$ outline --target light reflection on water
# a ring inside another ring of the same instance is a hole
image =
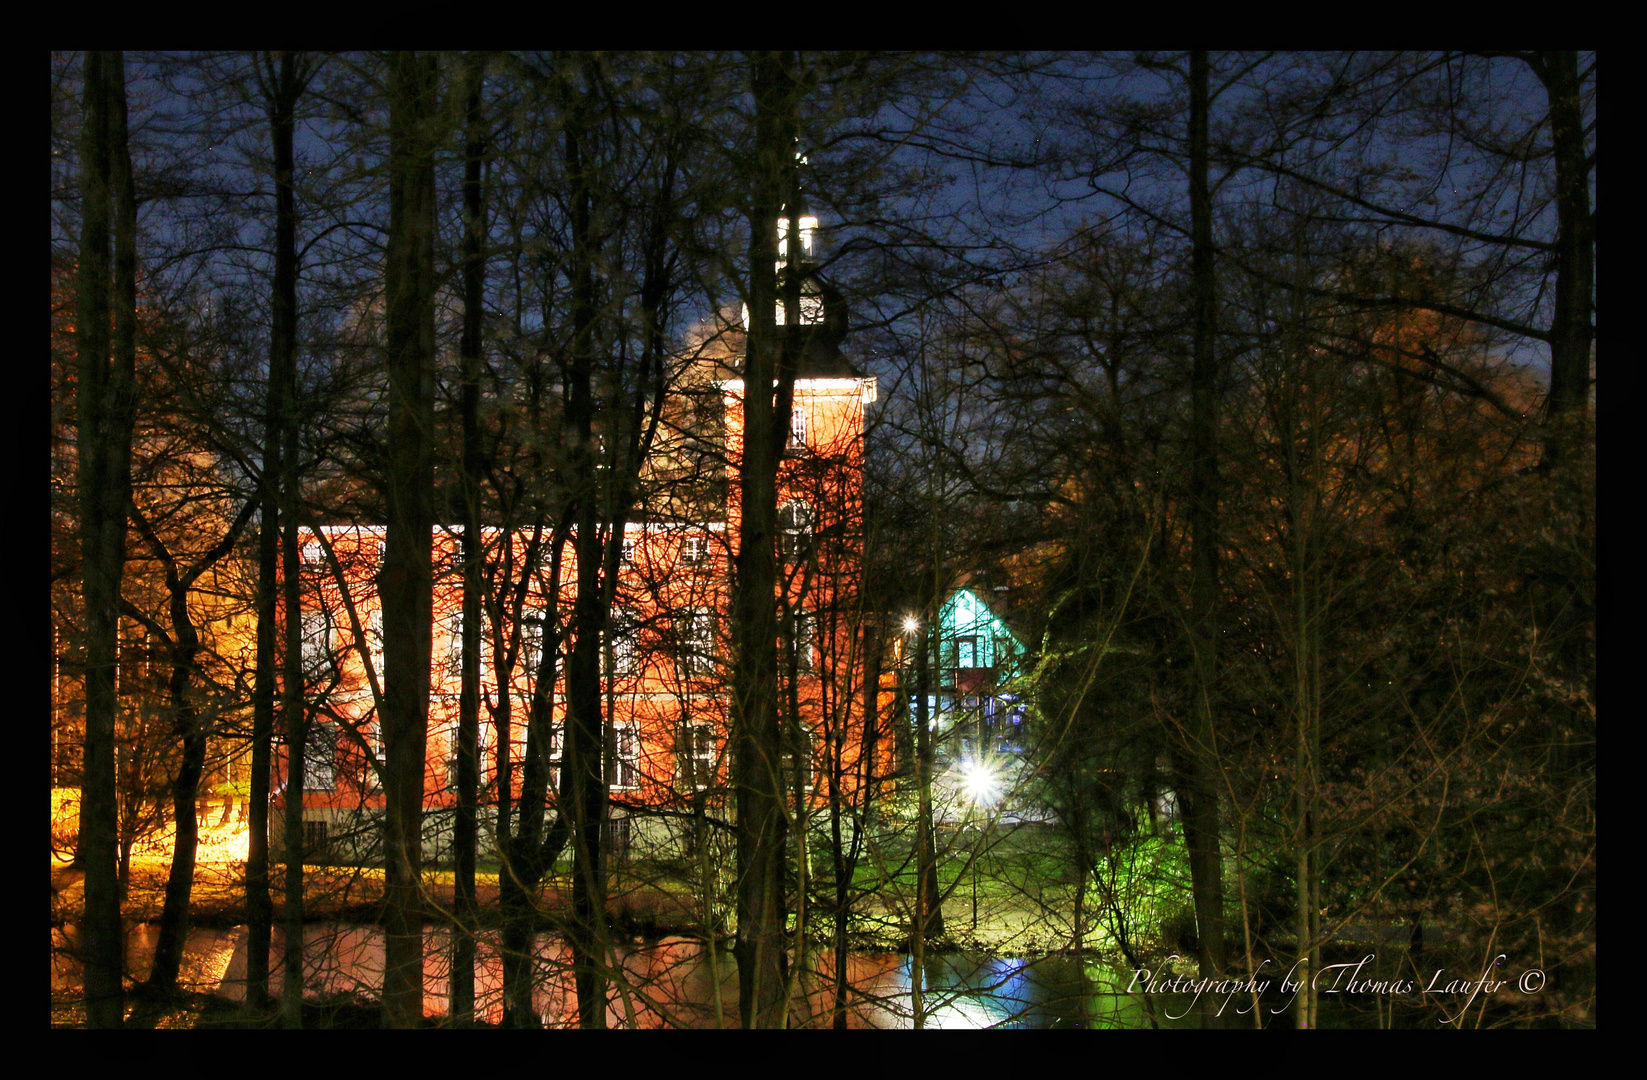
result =
[[[943,952],[924,958],[922,1026],[935,1029],[1014,1027],[1147,1027],[1149,1023],[1137,1000],[1125,994],[1130,973],[1064,956],[1017,958]],[[695,939],[669,937],[658,940],[625,942],[616,947],[624,978],[612,981],[607,1021],[614,1028],[712,1027],[737,1025],[737,969],[730,951],[712,955]],[[383,934],[377,926],[317,923],[304,926],[305,998],[376,1000],[384,969]],[[912,958],[902,953],[851,953],[848,958],[848,1028],[907,1028],[915,1026]],[[245,928],[202,928],[190,930],[181,981],[185,986],[243,1001],[246,966]],[[533,1003],[546,1026],[574,1026],[576,1003],[569,947],[562,938],[542,933],[535,941],[540,970]],[[796,980],[790,1023],[802,1027],[830,1027],[835,994],[832,955],[822,952],[809,956],[808,971]],[[446,1015],[451,937],[445,928],[427,927],[425,943],[425,1014]],[[495,942],[483,937],[476,946],[476,1014],[494,1025],[502,1019],[502,963]],[[140,978],[148,971],[158,927],[145,923],[132,928],[128,937],[128,970]],[[53,931],[52,984],[54,991],[76,989],[80,982],[78,965],[64,957],[62,932]],[[276,928],[271,950],[271,994],[283,994],[282,933]]]

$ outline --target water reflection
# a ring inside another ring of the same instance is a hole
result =
[[[1131,973],[1065,956],[1020,958],[948,953],[925,957],[921,967],[921,1014],[916,1016],[912,957],[895,953],[852,953],[848,959],[845,1011],[848,1028],[955,1028],[1148,1027],[1150,1022],[1139,999],[1125,993]],[[613,1028],[705,1028],[737,1026],[737,975],[732,954],[708,950],[697,940],[673,937],[652,941],[628,941],[617,944],[606,1023]],[[304,927],[304,995],[310,999],[375,1001],[382,981],[385,941],[380,927],[321,923]],[[227,929],[195,928],[189,934],[182,980],[188,987],[243,1001],[246,964],[245,927]],[[574,1027],[577,1017],[570,951],[564,939],[543,933],[534,943],[539,967],[533,1005],[545,1026]],[[791,1016],[794,1026],[826,1028],[832,1026],[836,995],[833,955],[819,950],[796,973]],[[444,928],[425,928],[425,1014],[446,1016],[451,936]],[[483,937],[476,946],[476,1015],[493,1025],[502,1021],[502,963],[495,941]],[[79,986],[79,968],[59,946],[72,944],[73,928],[53,934],[52,989],[69,990]],[[133,927],[128,938],[128,970],[141,977],[149,968],[158,931],[152,924]],[[283,995],[282,936],[277,928],[271,950],[271,994]]]

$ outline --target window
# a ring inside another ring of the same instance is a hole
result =
[[[634,613],[626,609],[615,609],[609,621],[608,631],[611,654],[611,674],[615,676],[632,676],[640,673],[639,635],[639,622]]]
[[[682,561],[687,564],[695,565],[704,561],[708,554],[708,538],[700,534],[693,534],[685,537],[683,541],[682,554]]]
[[[683,790],[702,790],[711,786],[715,780],[716,751],[714,725],[705,723],[691,723],[681,727],[677,734],[677,785]]]
[[[724,406],[719,394],[694,397],[691,402],[686,443],[689,448],[701,451],[712,449],[723,422],[722,411]]]
[[[156,643],[151,642],[149,633],[145,630],[140,638],[133,638],[122,641],[117,652],[116,685],[123,692],[140,687],[152,685],[157,669],[156,664],[160,651]]]
[[[328,824],[325,820],[302,820],[302,840],[305,856],[312,856],[324,854],[329,846]]]
[[[304,766],[305,790],[328,792],[335,790],[336,773],[337,732],[336,725],[330,722],[320,722],[311,726],[304,744]]]
[[[626,536],[621,539],[621,550],[620,561],[623,566],[633,566],[635,561],[637,541],[638,537]]]
[[[372,669],[376,674],[380,684],[383,676],[383,615],[380,606],[368,612],[366,625],[367,643]]]
[[[375,793],[380,790],[380,779],[377,766],[381,766],[384,760],[381,730],[381,724],[374,713],[364,730],[363,735],[369,754],[365,759],[361,788],[369,793]]]
[[[446,724],[447,752],[447,785],[455,793],[458,786],[458,770],[460,743],[460,722],[454,719]],[[477,785],[484,786],[487,736],[490,725],[483,720],[479,725],[477,736],[476,757]]]
[[[557,721],[551,724],[550,737],[549,772],[549,790],[552,796],[560,791],[560,767],[563,761],[565,744],[565,735],[564,722]]]
[[[782,786],[787,793],[793,793],[798,789],[805,794],[814,791],[814,742],[811,730],[803,724],[792,724],[787,726],[784,735],[783,768]]]
[[[786,449],[793,451],[805,451],[808,446],[808,414],[805,406],[794,406],[791,411],[790,430]]]
[[[633,721],[615,721],[611,726],[614,742],[611,770],[612,787],[616,789],[633,789],[639,786],[639,725]]]
[[[460,610],[451,614],[447,621],[449,637],[447,656],[447,673],[453,677],[461,677],[463,657],[463,614]]]
[[[448,636],[447,671],[453,678],[461,678],[463,657],[463,613],[460,609],[451,614],[447,621]],[[484,664],[487,653],[486,644],[487,624],[483,613],[481,620],[477,654]]]
[[[815,325],[824,322],[825,306],[823,294],[815,278],[809,277],[802,281],[800,293],[800,325]],[[775,313],[776,325],[784,326],[786,313],[781,294],[775,305]],[[785,242],[780,239],[780,246]]]
[[[1012,664],[1015,651],[1012,638],[1005,636],[995,636],[993,643],[993,666],[999,669],[1009,668]]]
[[[974,635],[956,638],[956,667],[961,668],[975,668],[980,666],[977,654],[977,639]]]
[[[703,677],[713,673],[714,624],[712,612],[705,607],[678,611],[673,618],[673,630],[676,640],[678,673],[683,678]]]
[[[535,676],[542,658],[542,652],[545,628],[545,615],[541,608],[526,608],[522,610],[521,623],[521,642],[520,649],[521,665],[528,674]]]
[[[779,509],[778,520],[783,555],[786,561],[798,561],[810,554],[815,517],[812,507],[802,499],[785,502]]]
[[[321,544],[317,542],[311,542],[303,545],[301,551],[301,562],[305,570],[317,570],[322,566],[324,555],[324,550]]]
[[[802,609],[796,609],[791,616],[791,627],[790,644],[794,651],[795,666],[798,671],[808,672],[815,669],[814,651],[815,647],[816,617],[813,613]]]
[[[811,256],[813,252],[813,239],[819,223],[818,217],[806,211],[803,205],[796,226],[803,258]],[[788,263],[788,242],[790,223],[787,213],[777,219],[778,253],[783,265]],[[805,163],[804,159],[800,159],[801,163]]]
[[[321,679],[330,675],[332,664],[331,642],[332,632],[332,622],[328,611],[323,609],[303,611],[301,618],[301,628],[302,644],[301,659],[306,676],[311,679]]]
[[[1023,741],[1027,731],[1027,722],[1026,711],[1022,705],[1014,705],[1006,714],[1006,724],[1001,739],[1003,745],[1010,749],[1021,750],[1024,745]]]
[[[458,783],[458,761],[460,742],[459,721],[454,719],[445,724],[446,742],[446,777],[449,788],[455,793]],[[478,726],[476,751],[477,785],[483,789],[486,784],[486,772],[491,739],[494,731],[493,725],[483,718]]]
[[[615,858],[621,860],[627,855],[632,841],[631,821],[629,817],[613,815],[604,824],[606,850]]]

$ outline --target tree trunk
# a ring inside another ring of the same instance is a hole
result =
[[[763,53],[753,60],[756,168],[750,223],[750,319],[744,370],[743,451],[738,477],[741,513],[733,589],[733,702],[732,769],[738,828],[738,921],[735,953],[738,965],[740,1020],[745,1028],[782,1028],[786,1018],[783,890],[785,823],[777,685],[776,475],[793,387],[793,362],[775,323],[777,246],[776,225],[793,172],[797,98],[788,55]]]
[[[500,876],[500,900],[503,912],[504,1027],[535,1028],[541,1024],[533,999],[536,958],[534,947],[537,915],[537,888],[545,871],[553,865],[567,839],[566,815],[558,813],[545,836],[546,807],[552,747],[553,690],[560,647],[556,599],[559,595],[566,530],[557,526],[552,543],[538,671],[533,679],[533,694],[528,713],[523,767],[513,829],[500,825],[499,848],[505,865]],[[506,796],[500,795],[499,816],[504,819]],[[537,564],[533,553],[526,559],[529,566]]]
[[[184,951],[198,841],[197,805],[200,781],[204,772],[210,724],[199,715],[190,689],[201,641],[188,608],[188,596],[196,580],[231,551],[256,507],[256,500],[248,502],[221,540],[182,574],[143,514],[134,507],[131,513],[145,540],[165,567],[169,615],[171,623],[168,690],[173,719],[173,734],[182,740],[183,754],[173,785],[174,843],[155,952],[146,989],[155,996],[166,996],[174,993]],[[150,629],[158,634],[163,628],[151,623]]]
[[[1294,817],[1296,968],[1297,997],[1295,1023],[1300,1030],[1319,1027],[1317,991],[1313,983],[1320,964],[1318,926],[1320,867],[1317,860],[1317,814],[1319,806],[1320,653],[1318,645],[1321,621],[1319,502],[1317,483],[1320,419],[1314,406],[1315,374],[1310,368],[1311,349],[1301,345],[1288,350],[1303,373],[1280,428],[1287,451],[1289,544],[1293,658],[1292,685],[1295,726]]]
[[[1547,426],[1546,455],[1559,463],[1567,443],[1575,442],[1588,412],[1591,355],[1595,249],[1595,221],[1589,205],[1588,183],[1591,167],[1585,152],[1577,52],[1563,50],[1541,53],[1533,68],[1547,91],[1555,177],[1558,224],[1553,317],[1550,335],[1551,353],[1550,387],[1546,408]]]
[[[433,432],[435,179],[432,152],[438,69],[435,57],[397,52],[390,57],[390,223],[387,254],[387,309],[389,416],[386,552],[380,587],[384,632],[385,860],[385,968],[383,1002],[385,1027],[400,1028],[419,1026],[423,1013],[423,912],[420,898],[421,834],[432,631]]]
[[[601,529],[601,499],[594,418],[592,335],[596,318],[595,243],[591,227],[591,193],[582,150],[583,102],[574,95],[568,74],[564,141],[571,191],[573,338],[567,380],[566,427],[575,434],[568,461],[574,505],[577,585],[571,620],[572,647],[566,667],[566,734],[562,765],[560,813],[566,820],[573,861],[573,918],[568,928],[578,997],[579,1026],[588,1029],[605,1027],[605,865],[601,842],[608,801],[601,758],[605,740],[601,703],[601,646],[607,614],[600,577],[606,548]]]
[[[275,409],[271,405],[266,411],[265,458],[261,492],[253,699],[252,749],[247,814],[249,836],[245,889],[248,914],[246,1007],[254,1017],[266,1012],[269,1004],[269,953],[272,943],[273,908],[269,876],[269,822],[276,685],[278,518],[274,488],[279,471],[279,442]]]
[[[300,565],[295,506],[297,495],[295,417],[295,358],[277,374],[285,385],[282,437],[284,443],[282,489],[287,501],[281,533],[284,650],[282,688],[283,731],[287,751],[286,774],[282,803],[282,825],[284,858],[282,1023],[287,1029],[302,1029],[304,891],[303,887],[304,846],[303,823],[306,770],[305,746],[309,730],[306,677],[303,665]]]
[[[184,750],[178,773],[171,786],[175,830],[172,856],[147,990],[156,995],[168,995],[175,991],[189,924],[189,906],[198,846],[198,820],[196,812],[200,780],[203,775],[207,748],[207,728],[188,699],[188,679],[198,647],[197,640],[179,640],[173,651],[170,697],[175,719],[174,730],[182,736]],[[182,602],[174,599],[174,626]],[[195,639],[192,625],[187,628],[189,639]]]
[[[864,663],[862,693],[864,732],[856,770],[859,802],[850,842],[842,835],[845,770],[841,757],[846,740],[833,738],[830,757],[833,766],[831,799],[832,841],[835,881],[834,945],[835,959],[832,1029],[846,1030],[849,989],[849,934],[853,902],[852,881],[861,855],[864,834],[870,826],[878,790],[877,765],[880,737],[879,697],[883,642],[882,625],[876,614],[863,611],[861,601],[858,608]]]
[[[1589,177],[1594,164],[1586,158],[1578,56],[1572,49],[1540,53],[1533,67],[1547,90],[1558,222],[1555,263],[1554,308],[1549,340],[1551,349],[1550,387],[1546,403],[1543,467],[1551,473],[1555,520],[1576,546],[1584,544],[1585,525],[1594,514],[1592,487],[1585,474],[1594,464],[1587,451],[1592,429],[1589,423],[1595,275],[1595,219],[1589,203]],[[1584,586],[1594,575],[1594,552],[1561,552],[1541,591],[1542,623],[1564,668],[1583,679],[1594,692],[1593,628],[1595,616],[1593,599]]]
[[[942,639],[936,616],[936,599],[922,615],[916,665],[917,702],[916,715],[916,774],[918,801],[917,834],[917,899],[914,938],[920,943],[943,935],[945,929],[933,821],[932,786],[936,748],[932,729],[936,718],[931,714],[934,697],[932,690],[931,657],[934,650],[942,648]]]
[[[264,87],[275,173],[276,197],[275,269],[271,292],[271,334],[262,473],[257,622],[247,876],[248,928],[248,1008],[257,1015],[268,1007],[269,953],[272,942],[273,909],[269,878],[269,813],[279,649],[277,645],[282,530],[295,496],[296,455],[294,409],[297,269],[295,196],[293,191],[295,107],[303,82],[295,55],[282,52],[277,66],[265,57]],[[288,687],[299,667],[289,662],[284,666]],[[295,590],[286,590],[287,611],[293,610]],[[286,580],[295,582],[296,566],[286,566]],[[300,1010],[287,1015],[300,1021]]]
[[[1217,698],[1216,615],[1218,582],[1218,376],[1214,253],[1211,236],[1211,203],[1208,179],[1209,63],[1206,51],[1197,49],[1190,55],[1190,192],[1192,227],[1192,296],[1193,314],[1191,517],[1192,554],[1191,637],[1194,673],[1188,758],[1185,824],[1200,948],[1200,976],[1218,978],[1225,968],[1223,898],[1214,713]],[[1211,998],[1202,1008],[1203,1026],[1218,1026]]]
[[[89,1027],[120,1027],[124,1019],[123,952],[114,730],[118,707],[115,682],[121,581],[124,567],[135,381],[135,200],[126,135],[126,103],[121,53],[86,53],[82,147],[82,229],[77,287],[78,411],[77,451],[81,506],[82,568],[87,637],[86,720],[79,851],[84,863],[84,997]],[[109,250],[112,215],[115,251],[112,292]],[[115,324],[112,365],[109,326],[112,306]]]
[[[483,326],[485,208],[481,161],[486,149],[482,105],[485,65],[484,53],[470,53],[467,58],[466,149],[464,191],[464,318],[461,348],[462,382],[461,388],[463,529],[462,661],[457,761],[457,807],[454,827],[455,899],[452,970],[450,980],[450,1016],[454,1026],[469,1027],[474,1019],[475,932],[478,909],[475,880],[478,839],[480,664],[484,545],[480,522],[481,440],[478,410]]]

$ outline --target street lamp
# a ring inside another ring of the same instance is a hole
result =
[[[981,761],[968,762],[962,766],[962,790],[973,805],[986,808],[991,807],[1001,792],[1001,784],[998,772],[990,763]]]
[[[1001,783],[998,771],[989,761],[975,760],[961,765],[961,789],[970,804],[967,813],[967,822],[972,823],[973,808],[982,808],[987,811],[1001,794]],[[977,925],[978,850],[971,853],[972,883],[972,927],[975,933]]]

